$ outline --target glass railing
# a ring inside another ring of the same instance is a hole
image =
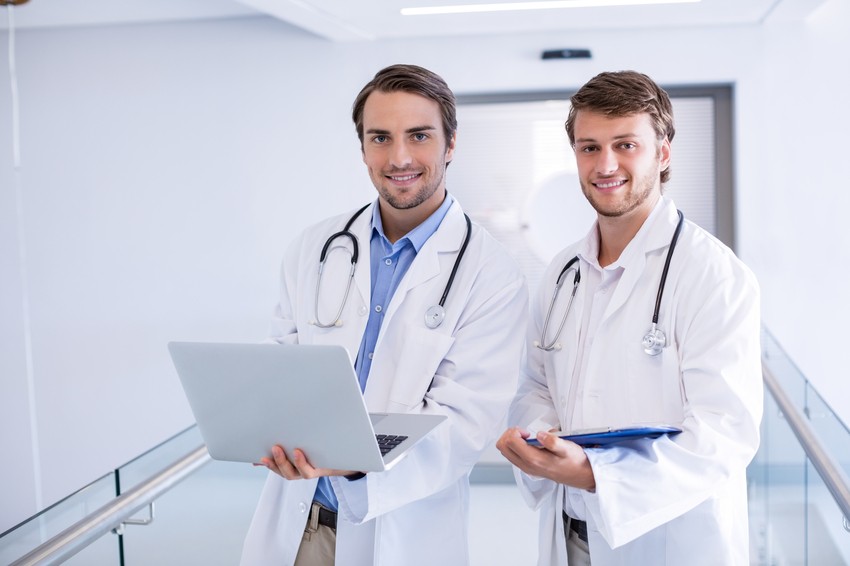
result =
[[[70,526],[82,520],[115,498],[116,491],[114,474],[109,473],[62,500],[47,508],[16,527],[0,535],[0,565],[7,566],[47,541],[60,534]],[[64,563],[72,565],[118,564],[118,547],[115,538],[103,537],[82,549]]]
[[[59,561],[87,566],[196,564],[237,565],[243,540],[267,473],[261,468],[209,460],[196,427],[191,427],[6,533],[0,535],[0,566],[10,564],[93,514],[137,492],[151,489],[151,479],[176,476],[179,483],[159,485],[154,508],[139,505],[131,520],[111,524],[97,540]],[[748,471],[750,503],[751,559],[752,566],[850,566],[850,525],[836,499],[834,482],[823,480],[821,464],[814,465],[792,429],[794,418],[802,419],[816,440],[843,474],[850,474],[850,433],[787,357],[771,335],[763,333],[765,379],[781,387],[785,412],[767,387],[761,447]],[[529,530],[522,555],[536,556],[536,519],[507,484],[501,506],[508,507],[503,518],[480,533],[470,532],[471,546],[491,547],[498,528]],[[485,462],[487,469],[473,475],[473,501],[481,503],[483,495],[499,488],[491,482],[511,482],[510,472],[493,474],[494,462]],[[482,516],[472,523],[485,523],[491,518]],[[488,559],[472,563],[493,563]],[[54,563],[33,561],[28,564]]]
[[[238,564],[241,545],[266,474],[264,470],[209,460],[196,426],[192,426],[0,536],[0,565],[60,563],[87,566],[195,564]],[[102,533],[92,542],[85,541],[59,552],[47,547],[60,545],[70,538],[88,539],[96,532]],[[120,520],[113,519],[131,507],[139,510]],[[146,493],[156,492],[155,503],[148,505]],[[97,521],[96,515],[109,516]]]
[[[748,471],[750,498],[751,563],[760,566],[787,565],[840,566],[850,564],[850,516],[845,516],[836,499],[850,489],[846,482],[850,471],[850,432],[818,394],[769,333],[765,331],[762,338],[766,391],[761,447]],[[794,427],[801,427],[813,437],[815,446],[809,446],[809,451],[819,447],[835,467],[837,473],[820,475],[822,464],[816,465],[803,448]],[[835,476],[843,476],[844,485],[834,486]],[[784,412],[777,400],[791,405]],[[776,395],[771,392],[771,385],[779,388]],[[794,417],[803,422],[794,423]]]

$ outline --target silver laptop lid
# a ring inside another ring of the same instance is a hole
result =
[[[314,467],[362,471],[378,471],[386,469],[349,355],[343,347],[335,345],[245,344],[187,342],[170,342],[168,347],[201,434],[213,459],[256,463],[264,456],[269,456],[272,445],[279,444],[289,453],[295,448],[302,448]],[[402,424],[408,417],[417,424],[395,433],[411,437],[397,450],[402,453],[446,417],[440,415],[400,415]]]

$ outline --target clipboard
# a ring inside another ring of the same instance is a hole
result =
[[[653,425],[640,425],[617,428],[606,427],[581,430],[566,434],[556,433],[560,438],[574,442],[582,447],[603,447],[636,438],[657,438],[663,435],[674,435],[682,432],[681,428],[670,425],[657,424]],[[528,438],[527,443],[534,446],[541,446],[537,438]]]

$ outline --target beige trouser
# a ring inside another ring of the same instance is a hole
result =
[[[582,540],[577,533],[569,528],[569,521],[565,516],[564,523],[564,531],[566,539],[567,555],[567,562],[569,566],[591,566],[591,562],[588,543]]]
[[[318,504],[314,502],[307,525],[303,534],[301,543],[293,566],[334,566],[335,556],[336,530],[332,528],[318,523]]]

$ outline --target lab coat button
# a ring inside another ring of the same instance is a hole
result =
[[[360,316],[363,316],[367,314],[368,310],[366,306],[364,305],[362,306],[361,306],[358,312]]]
[[[302,502],[300,502],[299,505],[299,509],[301,513],[306,513],[307,509],[307,507],[306,503]]]
[[[562,396],[560,399],[560,404],[566,408],[567,402],[566,398]]]

